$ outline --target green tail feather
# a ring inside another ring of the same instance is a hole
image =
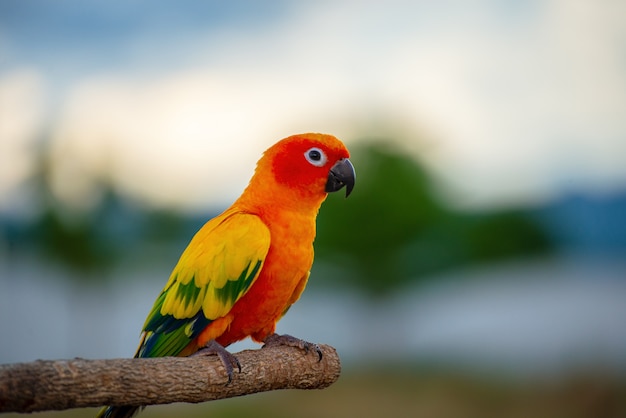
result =
[[[101,409],[96,418],[129,418],[133,417],[139,413],[144,407],[124,406],[108,406]]]

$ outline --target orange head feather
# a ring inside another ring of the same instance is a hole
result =
[[[257,164],[255,172],[248,187],[241,197],[238,204],[252,204],[257,208],[261,205],[280,205],[284,207],[305,207],[317,210],[329,192],[336,191],[346,186],[348,195],[354,184],[354,170],[349,160],[349,152],[343,143],[334,136],[316,133],[308,133],[288,137],[278,142],[267,150]]]

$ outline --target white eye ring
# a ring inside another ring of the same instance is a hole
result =
[[[326,164],[327,160],[326,154],[320,149],[316,147],[308,149],[304,154],[306,160],[311,164],[318,167],[322,167]]]

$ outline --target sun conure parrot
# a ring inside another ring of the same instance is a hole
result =
[[[240,369],[239,361],[224,348],[249,336],[255,341],[267,345],[284,344],[315,351],[322,357],[319,347],[294,337],[275,333],[276,323],[299,298],[306,285],[313,260],[313,244],[316,228],[316,215],[328,192],[336,192],[346,185],[346,197],[352,191],[355,181],[355,173],[345,145],[332,135],[310,133],[287,137],[269,148],[258,162],[255,172],[243,194],[223,213],[210,220],[195,234],[174,268],[167,283],[155,302],[144,324],[136,357],[187,356],[200,353],[218,355],[226,369],[230,383],[235,366]],[[100,411],[99,417],[130,417],[139,411],[139,407],[111,406]]]

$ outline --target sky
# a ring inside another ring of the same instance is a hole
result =
[[[626,188],[626,3],[618,1],[570,0],[530,1],[329,1],[311,2],[267,1],[131,1],[87,2],[68,0],[51,3],[23,0],[0,2],[0,211],[14,210],[29,201],[24,185],[36,168],[37,144],[45,143],[51,155],[53,192],[64,202],[85,209],[98,202],[97,182],[106,181],[125,196],[157,206],[192,211],[226,205],[241,193],[262,151],[277,140],[295,133],[314,131],[332,133],[351,146],[366,138],[383,138],[424,163],[440,181],[442,194],[454,204],[468,208],[544,202],[567,192],[608,193]]]

